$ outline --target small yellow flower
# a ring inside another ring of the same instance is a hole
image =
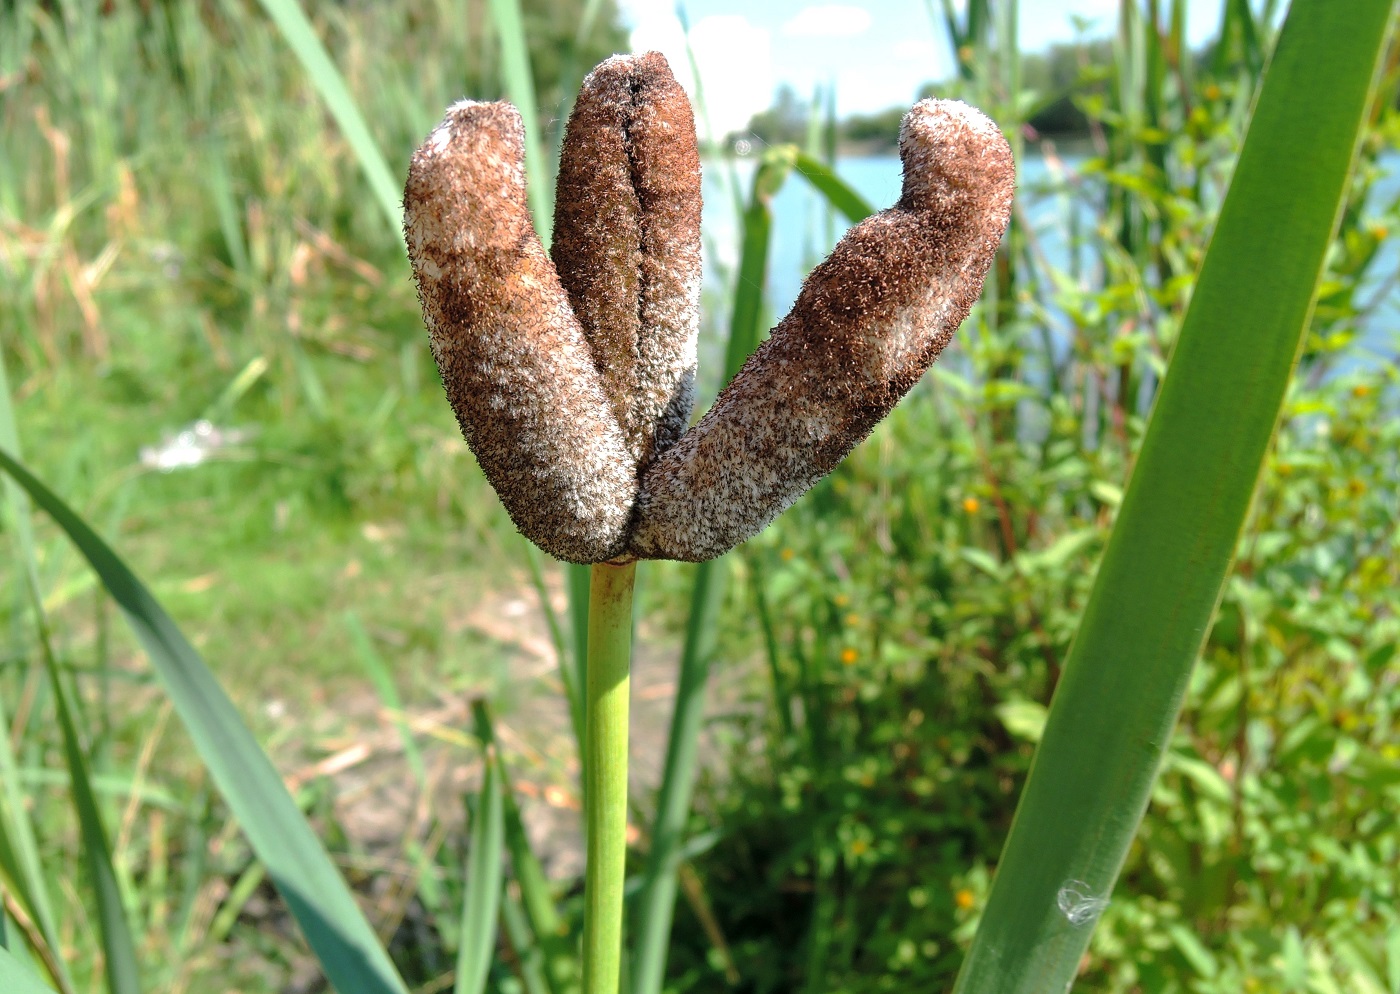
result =
[[[846,607],[850,602],[850,597],[844,593],[838,593],[833,598],[833,603],[838,607]]]
[[[848,647],[842,650],[840,657],[841,661],[844,665],[850,666],[857,662],[859,655],[856,649]]]
[[[789,562],[793,560],[795,556],[795,551],[789,547],[784,547],[780,552],[780,558],[785,562]]]
[[[965,512],[970,515],[976,514],[980,509],[980,501],[974,497],[967,497],[962,502],[962,507]]]
[[[962,910],[967,910],[973,907],[975,903],[975,895],[968,888],[961,888],[955,892],[954,897],[955,905]]]
[[[869,843],[864,839],[858,838],[851,841],[849,848],[850,854],[854,857],[858,857],[866,853],[869,849]]]
[[[856,627],[860,622],[860,616],[855,613],[850,613],[845,616],[844,621],[845,625],[849,627]]]
[[[1277,467],[1277,471],[1280,476],[1290,476],[1294,471],[1293,465],[1288,463],[1280,463]]]
[[[1203,93],[1207,100],[1217,100],[1221,95],[1221,90],[1216,84],[1212,83],[1205,86]]]
[[[1362,383],[1354,386],[1351,391],[1353,396],[1357,398],[1366,398],[1371,392],[1371,388],[1368,384]]]

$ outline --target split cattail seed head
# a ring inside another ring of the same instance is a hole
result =
[[[700,269],[700,170],[690,107],[662,56],[653,53],[605,61],[586,79],[566,131],[558,185],[553,263],[543,250],[526,213],[521,119],[508,104],[458,103],[413,157],[405,198],[405,232],[435,357],[464,435],[521,532],[552,554],[578,563],[649,557],[699,561],[716,557],[755,534],[835,466],[890,411],[940,353],[977,299],[1009,218],[1014,175],[1010,149],[996,125],[958,101],[923,101],[905,118],[900,137],[905,189],[898,204],[854,227],[806,281],[792,310],[744,366],[699,424],[686,432],[693,392]]]

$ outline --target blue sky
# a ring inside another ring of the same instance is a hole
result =
[[[951,56],[941,28],[930,19],[926,0],[848,0],[838,3],[814,3],[809,0],[686,0],[685,8],[691,27],[691,46],[700,65],[707,106],[717,132],[740,129],[753,113],[770,105],[776,87],[786,82],[807,98],[818,84],[836,83],[839,115],[868,112],[911,103],[921,83],[951,75]],[[1094,36],[1113,31],[1120,0],[1031,0],[1020,5],[1020,42],[1026,51],[1074,38],[1074,17],[1089,21]],[[685,55],[685,40],[671,0],[618,0],[625,21],[632,29],[633,50],[657,49],[666,54],[681,82],[694,93]],[[1193,47],[1210,37],[1218,23],[1221,0],[1189,0],[1187,26]]]

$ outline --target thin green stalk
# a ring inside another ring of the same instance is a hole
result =
[[[589,635],[585,709],[585,762],[587,845],[583,954],[584,970],[583,994],[618,994],[621,971],[623,901],[625,880],[628,758],[628,720],[633,588],[637,563],[619,566],[603,563],[592,566],[589,605]]]
[[[590,566],[569,563],[564,570],[567,584],[570,631],[572,647],[571,660],[567,662],[561,658],[561,672],[568,664],[573,666],[571,677],[564,677],[573,681],[579,703],[578,717],[575,723],[578,749],[581,757],[585,748],[582,703],[587,681],[590,603]],[[586,784],[583,801],[586,807]]]

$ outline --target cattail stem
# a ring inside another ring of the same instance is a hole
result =
[[[591,567],[585,718],[585,775],[587,843],[583,953],[583,994],[618,994],[621,971],[623,900],[625,878],[628,763],[628,724],[633,591],[636,561],[619,566],[601,562]]]

